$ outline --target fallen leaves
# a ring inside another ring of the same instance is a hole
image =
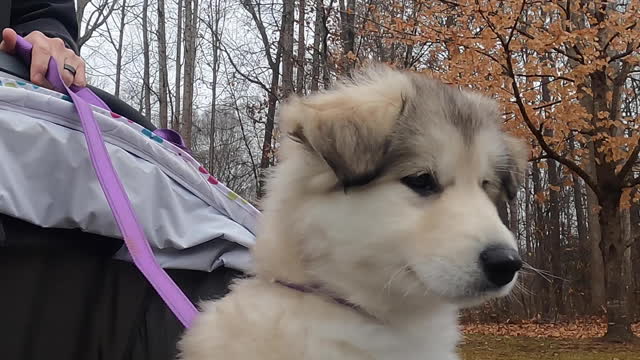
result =
[[[598,360],[640,360],[640,345],[628,344],[612,344],[586,339],[541,338],[483,335],[466,335],[460,346],[460,353],[463,360]]]
[[[485,324],[471,323],[462,325],[462,330],[464,334],[472,334],[502,336],[522,336],[542,338],[563,338],[584,339],[602,337],[606,332],[607,325],[603,320],[589,319],[587,320],[577,320],[573,322],[561,323],[544,323],[526,322],[515,324],[509,324],[491,323]],[[632,329],[636,335],[640,336],[640,323],[632,324]]]

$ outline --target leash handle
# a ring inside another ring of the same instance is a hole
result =
[[[179,288],[163,269],[157,263],[141,226],[137,219],[131,203],[112,163],[104,142],[101,131],[94,117],[90,104],[109,110],[108,106],[89,89],[72,86],[68,87],[64,84],[56,60],[51,56],[46,77],[55,89],[70,96],[76,109],[82,124],[92,164],[102,189],[129,251],[135,264],[184,326],[188,328],[197,314],[197,310],[194,305]],[[17,38],[16,53],[28,66],[31,62],[32,45],[21,37]]]

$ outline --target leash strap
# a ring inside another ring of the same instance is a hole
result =
[[[188,328],[198,312],[193,304],[168,275],[157,263],[141,226],[137,219],[129,199],[108,154],[101,131],[94,117],[90,104],[109,110],[106,104],[89,89],[74,86],[68,87],[63,82],[57,63],[52,57],[49,62],[49,66],[46,77],[57,91],[68,94],[71,98],[81,121],[91,160],[93,166],[102,189],[129,251],[135,264],[184,326]],[[15,51],[26,64],[30,64],[32,45],[19,36]]]

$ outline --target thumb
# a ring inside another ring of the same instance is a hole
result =
[[[2,32],[2,41],[0,44],[0,50],[14,55],[17,38],[17,34],[14,30],[9,28],[5,28]]]

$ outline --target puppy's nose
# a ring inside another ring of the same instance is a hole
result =
[[[499,246],[493,246],[485,249],[480,255],[480,262],[489,281],[496,286],[501,287],[506,285],[511,282],[515,275],[521,268],[523,263],[517,251],[511,248]]]

